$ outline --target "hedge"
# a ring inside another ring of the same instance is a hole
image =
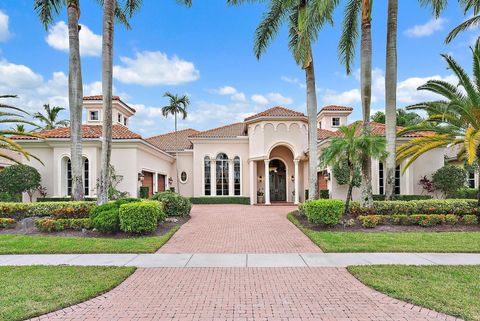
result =
[[[300,205],[300,209],[306,216],[309,222],[322,225],[333,226],[339,224],[345,207],[345,202],[340,200],[333,200],[322,199],[316,200],[307,201]]]
[[[73,200],[69,197],[46,197],[44,198],[37,198],[36,202],[69,202]],[[91,197],[86,197],[85,196],[84,201],[92,201],[96,202],[97,200],[97,198]]]
[[[455,195],[455,198],[462,199],[477,199],[478,189],[472,188],[462,188],[457,191]]]
[[[425,227],[429,227],[441,224],[454,225],[461,221],[465,224],[470,225],[478,223],[477,216],[467,215],[461,219],[460,216],[451,214],[443,215],[445,214],[417,214],[415,215],[361,215],[357,218],[362,224],[363,227],[369,228],[373,228],[380,224],[384,224],[389,223],[395,225],[417,225]]]
[[[440,200],[438,199],[434,199],[430,200],[406,201],[374,201],[373,209],[361,208],[358,202],[352,202],[351,204],[350,213],[355,216],[362,215],[412,215],[421,213],[424,214],[441,214],[470,215],[470,214],[477,215],[480,213],[477,205],[477,200],[453,199]]]
[[[124,198],[126,199],[121,199],[98,206],[94,207],[90,212],[90,218],[92,221],[92,226],[99,231],[105,233],[114,233],[119,231],[120,227],[119,210],[121,205],[126,204],[137,202],[141,202],[143,200],[132,198]]]
[[[13,228],[16,224],[16,220],[15,220],[11,218],[0,218],[0,228]]]
[[[0,217],[14,218],[20,220],[26,217],[38,217],[53,216],[56,218],[88,218],[90,211],[97,203],[93,202],[81,201],[83,202],[48,202],[26,203],[18,203],[4,202],[0,203]]]
[[[398,201],[406,201],[425,200],[431,199],[434,198],[430,195],[395,195],[394,198]],[[373,200],[376,201],[384,201],[385,199],[385,195],[383,194],[377,194],[373,195]]]
[[[163,210],[167,216],[188,216],[191,210],[192,204],[189,199],[177,193],[170,191],[164,191],[166,192],[155,193],[150,199],[155,200],[162,202],[164,206]]]
[[[120,229],[125,232],[141,234],[150,233],[156,230],[159,222],[161,222],[165,219],[165,215],[162,209],[162,205],[158,202],[154,201],[144,201],[146,202],[124,204],[120,206],[119,219],[120,217]]]
[[[89,218],[75,219],[54,219],[46,218],[35,221],[35,225],[39,230],[47,232],[58,232],[66,230],[73,230],[80,231],[83,229],[92,229],[92,223]]]
[[[212,196],[214,197],[194,197],[190,198],[190,202],[193,204],[237,204],[250,205],[250,198],[248,197],[218,197]]]

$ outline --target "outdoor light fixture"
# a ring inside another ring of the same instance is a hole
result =
[[[263,181],[263,177],[261,176],[258,177],[259,182],[262,182]]]
[[[139,172],[141,173],[138,173],[138,181],[143,182],[144,180],[145,174],[144,176],[143,172]]]
[[[331,180],[331,176],[330,172],[327,172],[327,180],[330,181]]]
[[[170,177],[168,179],[169,186],[173,185],[173,179],[174,178]]]
[[[291,181],[294,182],[295,178],[293,174],[291,177]]]

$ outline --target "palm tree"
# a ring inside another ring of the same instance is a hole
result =
[[[187,117],[188,113],[187,112],[187,108],[190,103],[189,97],[186,95],[176,95],[169,92],[165,92],[164,97],[169,97],[169,105],[162,107],[162,113],[164,117],[168,117],[169,115],[173,115],[175,120],[175,137],[178,147],[177,126],[177,115],[180,114],[183,120]],[[177,180],[177,192],[180,192],[179,187],[178,166],[176,172]]]
[[[20,146],[11,136],[42,138],[36,134],[28,133],[18,130],[17,131],[18,126],[26,124],[35,126],[35,124],[24,119],[24,116],[29,115],[27,112],[19,108],[0,102],[0,125],[13,124],[17,127],[12,129],[0,129],[0,158],[4,158],[19,164],[19,161],[4,152],[7,150],[20,153],[29,161],[31,157],[41,162],[38,158],[32,155]],[[17,95],[0,95],[0,99],[8,99],[17,98]]]
[[[289,46],[296,62],[305,71],[306,81],[307,113],[309,128],[309,199],[316,199],[317,191],[317,173],[318,169],[317,146],[317,128],[316,119],[318,110],[317,105],[314,64],[311,45],[317,38],[320,30],[326,22],[330,22],[332,13],[339,1],[337,0],[271,0],[268,11],[264,15],[262,20],[256,30],[254,48],[255,54],[258,60],[267,49],[269,44],[278,32],[282,23],[288,22],[289,36]],[[228,0],[228,4],[236,4],[253,1],[248,0]]]
[[[49,104],[44,104],[43,106],[45,113],[37,112],[33,114],[33,118],[40,121],[42,125],[37,125],[38,129],[44,130],[48,130],[55,129],[61,127],[66,127],[69,125],[69,121],[65,119],[58,119],[60,112],[66,109],[58,106],[51,108]]]
[[[13,131],[20,132],[24,133],[22,132],[27,132],[24,124],[16,124],[15,126],[10,129]]]
[[[473,14],[474,16],[468,19],[460,24],[451,31],[448,35],[445,41],[446,43],[450,43],[458,34],[470,28],[480,25],[480,0],[459,0],[460,3],[464,10],[465,16],[469,10],[473,9]]]
[[[405,127],[414,125],[418,124],[424,120],[421,116],[414,112],[409,112],[404,109],[397,109],[396,112],[396,122],[398,126]],[[378,123],[385,124],[385,113],[381,111],[377,111],[374,115],[371,116],[371,121],[374,122]]]
[[[320,160],[320,165],[324,167],[331,167],[341,163],[346,163],[349,174],[349,180],[345,208],[345,214],[349,214],[349,205],[352,198],[352,193],[356,177],[356,172],[361,165],[365,157],[372,158],[385,158],[385,141],[384,137],[378,136],[360,134],[360,124],[357,122],[350,126],[341,126],[338,131],[340,136],[331,138],[330,145],[321,151]]]
[[[479,171],[480,167],[480,121],[478,115],[480,115],[480,36],[472,49],[473,61],[473,75],[471,79],[467,72],[450,56],[446,54],[442,55],[449,68],[459,80],[457,86],[441,80],[431,80],[417,89],[424,90],[443,96],[441,100],[424,102],[409,106],[408,110],[414,109],[427,111],[428,117],[424,122],[404,129],[399,134],[414,132],[425,132],[422,136],[411,140],[397,149],[397,162],[407,161],[404,171],[421,155],[435,148],[459,145],[460,149],[458,156],[460,160],[466,159],[470,165],[474,163]],[[478,195],[478,204],[480,207],[480,189]]]

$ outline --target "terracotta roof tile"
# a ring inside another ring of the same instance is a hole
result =
[[[192,144],[188,137],[197,133],[199,131],[190,128],[178,131],[176,136],[174,132],[168,133],[148,138],[145,140],[160,149],[166,151],[172,151],[183,150],[192,148]]]
[[[197,133],[190,136],[193,138],[232,138],[240,136],[246,136],[246,125],[244,122],[236,123],[220,127]]]
[[[114,124],[112,127],[112,139],[142,139],[141,135],[138,134],[131,131],[126,127],[121,125]],[[70,138],[70,127],[64,127],[51,130],[46,130],[35,133],[47,139],[50,138]],[[102,125],[82,125],[82,138],[100,138],[102,135]],[[14,136],[13,139],[20,140],[34,140],[37,138],[30,137]]]
[[[286,108],[277,106],[256,114],[252,116],[245,118],[245,122],[256,118],[263,117],[305,117],[304,113],[299,112]]]
[[[101,95],[95,95],[91,96],[85,96],[84,95],[83,100],[89,100],[89,101],[93,100],[97,101],[95,100],[103,100],[103,96]],[[121,100],[119,96],[112,96],[112,100]]]
[[[322,108],[321,108],[320,112],[325,111],[353,111],[353,108],[351,107],[340,106],[334,105],[328,105],[330,106],[325,106]]]
[[[335,136],[335,132],[329,130],[323,129],[317,129],[317,139],[322,140],[330,137]]]
[[[385,136],[385,124],[373,122],[370,122],[371,132],[372,135],[381,136]],[[415,133],[411,133],[403,135],[400,137],[412,138],[425,136],[428,133],[424,132],[419,132]],[[354,124],[359,123],[360,125],[357,129],[357,134],[360,135],[361,130],[363,122],[364,121],[357,121],[347,126],[350,127],[354,125]],[[337,132],[334,132],[332,136],[340,136],[340,134],[337,130]],[[397,126],[397,132],[398,132],[404,128],[400,126]]]

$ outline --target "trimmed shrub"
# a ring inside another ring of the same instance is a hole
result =
[[[156,230],[159,221],[162,217],[162,212],[161,205],[157,202],[142,202],[140,203],[130,203],[121,205],[119,214],[120,220],[120,229],[125,232],[140,234],[150,233]]]
[[[417,215],[412,215],[408,218],[412,225],[413,224],[415,225],[419,225],[423,227],[429,227],[443,223],[445,220],[445,215],[433,215],[419,214],[415,214]]]
[[[432,176],[433,187],[437,190],[442,191],[445,196],[449,198],[454,197],[459,189],[465,186],[467,175],[467,171],[463,168],[458,166],[452,165],[446,165],[436,171]]]
[[[37,217],[54,216],[57,218],[87,218],[91,209],[96,205],[95,202],[88,202],[82,201],[80,202],[50,202],[28,203],[12,203],[8,202],[0,203],[0,217],[6,217],[13,218],[20,220],[26,217]]]
[[[395,195],[395,200],[400,201],[406,201],[425,200],[431,199],[434,198],[430,195],[425,195],[419,194],[421,195]],[[385,195],[383,194],[377,194],[373,195],[373,200],[376,201],[384,201],[385,199]]]
[[[92,222],[89,218],[77,219],[52,219],[46,218],[35,221],[35,225],[39,230],[47,232],[58,232],[66,230],[74,230],[79,231],[83,229],[92,229]]]
[[[359,216],[358,218],[360,221],[363,227],[368,228],[372,228],[376,227],[379,223],[381,223],[383,219],[382,216],[378,215],[368,215],[366,216]]]
[[[445,224],[452,225],[453,225],[457,224],[459,220],[459,216],[451,214],[447,214],[446,216],[445,214]]]
[[[148,199],[149,195],[149,187],[141,186],[139,192],[139,197],[143,199]]]
[[[460,199],[477,199],[477,197],[478,189],[472,188],[462,188],[458,190],[455,195],[455,198]]]
[[[0,218],[0,228],[11,228],[15,227],[17,221],[11,218]]]
[[[324,225],[329,226],[333,226],[339,224],[344,211],[345,202],[340,200],[311,200],[303,203],[301,207],[301,211],[305,214],[309,222],[316,224]]]
[[[101,232],[106,233],[114,233],[120,231],[120,227],[119,210],[122,204],[128,204],[142,201],[140,199],[130,198],[124,198],[126,199],[121,199],[98,206],[93,208],[90,213],[90,219],[91,217],[93,227]]]
[[[322,199],[329,199],[330,197],[329,191],[328,189],[326,190],[320,190],[319,193],[319,198]]]
[[[184,197],[179,194],[169,191],[164,191],[166,192],[157,193],[153,195],[151,199],[154,200],[161,201],[164,205],[164,212],[168,217],[173,216],[188,216],[190,213],[192,204],[189,199]]]
[[[212,196],[214,197],[194,197],[190,198],[190,202],[193,204],[238,204],[249,205],[250,203],[250,198],[248,197],[218,197]]]
[[[464,224],[471,225],[475,225],[479,223],[478,217],[475,215],[465,215],[462,218],[462,222],[463,220]]]
[[[43,198],[39,198],[38,197],[37,202],[70,202],[71,200],[71,198],[67,197],[47,197]],[[97,199],[93,197],[86,197],[85,196],[84,201],[95,202],[97,201]]]

